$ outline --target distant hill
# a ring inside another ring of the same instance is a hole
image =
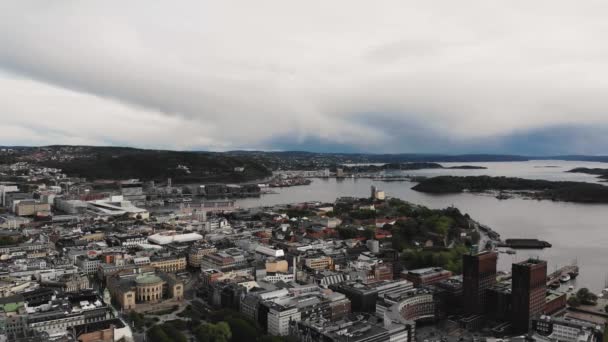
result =
[[[563,156],[533,156],[486,154],[464,154],[460,155],[403,153],[399,154],[339,153],[322,153],[302,151],[233,151],[217,153],[213,152],[194,152],[140,149],[125,147],[105,147],[56,145],[40,147],[0,147],[0,163],[11,163],[22,160],[61,168],[71,175],[79,175],[93,179],[116,178],[163,179],[169,177],[181,182],[220,181],[239,182],[263,178],[270,175],[270,170],[315,170],[326,168],[334,170],[344,164],[390,164],[456,162],[460,163],[479,162],[501,162],[539,160],[566,160],[608,162],[608,156],[567,155]],[[244,173],[235,171],[234,167],[245,167]],[[182,168],[178,169],[179,165],[189,167],[190,175]],[[10,153],[1,151],[12,148]]]
[[[201,152],[188,152],[157,150],[150,150],[121,147],[64,146],[47,146],[36,148],[18,148],[13,158],[17,161],[26,161],[50,167],[60,168],[66,173],[71,176],[85,177],[89,179],[125,179],[138,178],[142,180],[164,180],[170,177],[177,183],[200,182],[245,182],[267,177],[272,174],[267,167],[249,157],[244,156],[236,157],[221,153]]]

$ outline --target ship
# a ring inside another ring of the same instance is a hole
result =
[[[507,239],[503,242],[498,245],[500,247],[508,247],[514,249],[540,249],[553,247],[550,243],[536,239]]]

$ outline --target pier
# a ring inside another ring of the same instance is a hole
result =
[[[547,286],[550,287],[560,283],[560,278],[565,275],[568,275],[574,278],[578,275],[579,271],[579,267],[575,264],[571,264],[573,265],[568,265],[560,268],[547,276]]]

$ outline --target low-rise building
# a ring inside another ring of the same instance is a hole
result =
[[[402,277],[412,282],[415,287],[419,287],[434,284],[452,277],[452,272],[443,269],[438,267],[433,267],[431,268],[427,268],[405,271],[403,273]]]
[[[305,267],[311,270],[318,270],[333,269],[333,260],[331,257],[324,255],[317,255],[315,256],[308,256],[304,258],[304,263]]]
[[[150,258],[150,262],[149,265],[162,272],[169,273],[173,273],[185,270],[187,265],[186,256],[167,256],[165,257],[154,257]]]
[[[217,247],[210,245],[195,245],[190,248],[188,252],[188,265],[197,268],[201,267],[201,263],[204,256],[217,252]]]
[[[91,275],[96,273],[100,264],[101,264],[101,260],[95,255],[80,255],[76,257],[76,261],[75,263],[82,272],[87,275]]]
[[[16,203],[14,207],[14,211],[17,216],[34,216],[40,213],[48,214],[51,210],[50,204],[32,200],[22,200]]]
[[[580,321],[569,319],[546,316],[541,316],[532,320],[532,330],[539,335],[546,338],[550,341],[569,342],[591,342],[596,341],[596,337],[603,331],[603,327]]]

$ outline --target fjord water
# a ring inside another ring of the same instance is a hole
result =
[[[314,179],[311,185],[277,189],[275,194],[264,195],[260,198],[238,200],[239,207],[252,207],[309,201],[333,202],[337,197],[346,196],[369,197],[370,186],[374,185],[386,191],[388,195],[436,209],[454,206],[458,208],[464,213],[469,213],[472,218],[500,233],[502,238],[536,238],[550,242],[554,247],[543,250],[518,250],[516,255],[499,254],[499,270],[509,271],[512,263],[531,257],[537,257],[547,260],[549,272],[561,266],[577,261],[580,268],[580,275],[576,281],[576,287],[587,287],[595,291],[604,288],[608,272],[608,205],[600,204],[585,204],[530,200],[518,198],[499,200],[492,196],[469,194],[431,195],[410,190],[416,183],[408,182],[385,182],[368,179]],[[597,176],[564,172],[576,167],[608,168],[608,164],[601,163],[560,161],[532,161],[533,162],[465,163],[441,163],[445,166],[458,165],[477,165],[489,168],[484,170],[439,169],[411,171],[403,172],[412,175],[480,175],[505,176],[538,179],[598,182]]]

